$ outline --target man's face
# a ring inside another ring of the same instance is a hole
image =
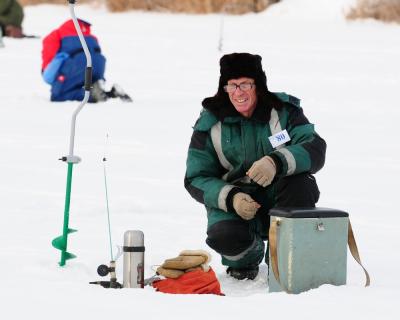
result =
[[[231,102],[237,111],[245,117],[250,117],[255,109],[257,104],[257,99],[256,88],[254,83],[254,79],[245,77],[241,77],[241,78],[229,80],[226,86],[224,87],[229,96]]]

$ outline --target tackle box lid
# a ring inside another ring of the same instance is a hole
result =
[[[307,207],[289,207],[281,208],[277,207],[270,210],[268,214],[272,216],[291,218],[324,218],[343,217],[347,217],[350,215],[346,212],[341,210],[336,209],[316,207],[317,208]]]

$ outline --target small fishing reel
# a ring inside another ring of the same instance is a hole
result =
[[[100,265],[97,269],[97,274],[98,272],[99,276],[104,277],[110,274],[110,281],[98,281],[90,282],[90,284],[95,284],[100,285],[105,288],[111,288],[118,289],[124,287],[118,282],[117,281],[115,269],[115,261],[110,261],[110,266],[108,266],[104,264]]]
[[[98,265],[97,271],[98,275],[102,277],[104,277],[108,275],[109,273],[114,272],[115,272],[115,268],[114,268],[110,266],[110,267],[104,264],[103,264],[99,266]]]

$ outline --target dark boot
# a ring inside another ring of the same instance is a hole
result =
[[[258,274],[259,270],[259,266],[252,268],[239,269],[230,267],[227,268],[226,272],[234,278],[240,280],[248,279],[250,280],[254,280]]]
[[[107,96],[113,98],[120,98],[122,101],[127,102],[131,102],[133,101],[131,97],[127,94],[125,92],[119,85],[115,84],[114,84],[109,92],[107,92]]]
[[[92,87],[90,91],[90,97],[92,102],[103,102],[107,100],[108,98],[107,94],[104,89],[103,86],[103,84],[101,80],[98,80],[92,84]]]

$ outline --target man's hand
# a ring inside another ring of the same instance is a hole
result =
[[[273,180],[276,174],[276,166],[272,158],[268,156],[265,156],[259,160],[255,161],[249,170],[248,169],[247,175],[254,181],[260,185],[264,187],[268,186]]]
[[[252,199],[250,195],[240,192],[233,196],[233,206],[238,215],[244,219],[245,220],[249,220],[253,219],[256,214],[257,210],[261,207],[260,206],[256,201]]]

